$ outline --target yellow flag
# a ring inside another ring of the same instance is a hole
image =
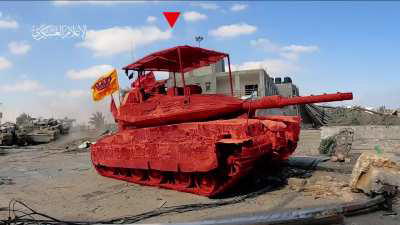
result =
[[[102,100],[104,97],[110,95],[119,89],[119,87],[117,73],[116,69],[113,69],[101,77],[93,84],[92,88],[92,92],[93,100],[96,101]]]

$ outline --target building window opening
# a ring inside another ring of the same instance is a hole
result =
[[[206,81],[205,86],[206,91],[210,91],[211,89],[211,82],[207,82]]]
[[[255,92],[257,93],[255,93],[257,96],[258,90],[258,85],[245,85],[245,95],[252,95],[254,91]]]

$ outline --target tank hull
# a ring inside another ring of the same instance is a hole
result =
[[[92,163],[100,175],[139,184],[177,190],[211,197],[224,192],[229,189],[250,172],[256,164],[265,159],[284,160],[296,149],[300,128],[300,117],[276,116],[251,119],[241,118],[203,122],[194,122],[135,129],[126,129],[100,139],[91,148]]]

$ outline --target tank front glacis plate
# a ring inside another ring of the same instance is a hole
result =
[[[113,167],[152,169],[163,171],[200,172],[204,172],[209,171],[218,167],[218,156],[216,147],[216,143],[221,139],[251,139],[255,145],[263,146],[263,148],[259,148],[258,152],[253,152],[254,155],[264,154],[285,145],[286,140],[285,131],[286,126],[284,123],[270,120],[244,119],[233,119],[195,123],[187,123],[146,128],[125,130],[99,140],[96,144],[92,146],[92,157],[94,163],[106,166]]]

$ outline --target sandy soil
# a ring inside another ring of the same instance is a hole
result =
[[[38,211],[66,220],[94,220],[107,219],[130,215],[134,215],[162,207],[195,203],[206,203],[220,201],[190,194],[150,187],[146,187],[102,177],[95,172],[90,163],[90,155],[88,151],[66,151],[61,148],[67,144],[65,140],[53,145],[39,146],[35,149],[10,149],[0,156],[0,178],[10,181],[0,185],[0,209],[6,208],[11,199],[19,199]],[[348,187],[344,184],[348,182],[349,175],[323,171],[316,171],[310,177],[304,191],[294,191],[287,185],[240,203],[211,209],[161,216],[148,219],[142,222],[179,222],[200,220],[210,218],[235,215],[241,213],[264,211],[286,208],[301,208],[349,201],[365,197],[360,194],[354,194],[348,191]],[[350,221],[354,224],[362,224],[364,217],[360,217],[358,222],[356,217]],[[7,211],[0,211],[0,219],[6,219]]]

